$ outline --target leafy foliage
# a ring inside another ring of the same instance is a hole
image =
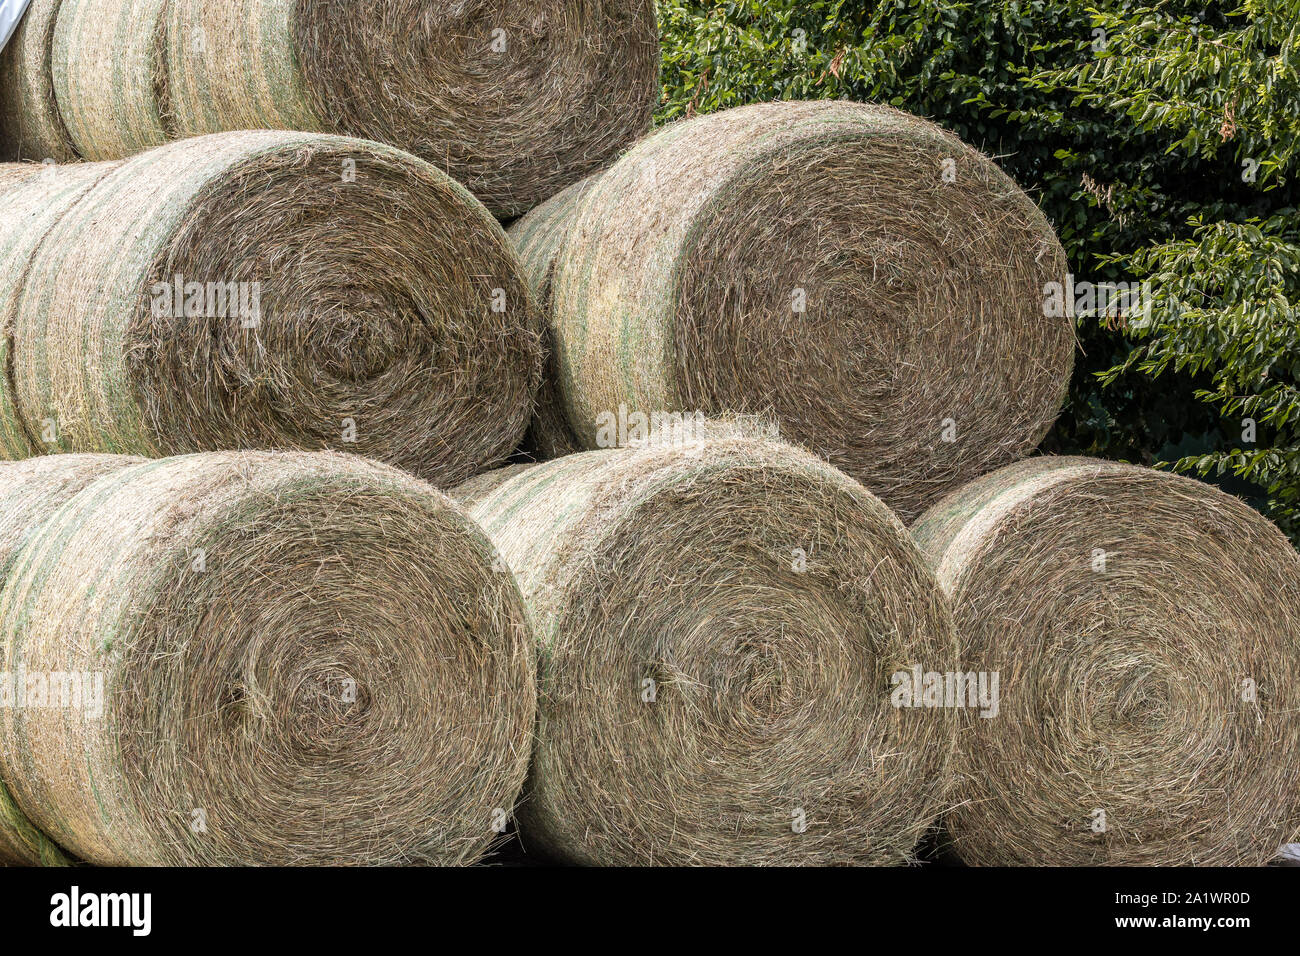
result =
[[[1240,432],[1212,448],[1178,458],[1176,467],[1205,474],[1230,472],[1267,490],[1266,510],[1295,538],[1300,532],[1300,419],[1296,388],[1300,351],[1296,322],[1300,275],[1300,222],[1296,215],[1294,190],[1285,187],[1300,150],[1300,80],[1294,64],[1300,55],[1300,2],[1296,0],[1248,0],[1239,7],[1205,9],[1190,15],[1168,1],[1118,12],[1090,11],[1101,48],[1093,59],[1033,76],[1030,84],[1042,90],[1070,89],[1076,104],[1100,105],[1127,118],[1131,129],[1161,136],[1167,151],[1195,164],[1229,160],[1236,175],[1232,188],[1249,196],[1245,209],[1206,208],[1187,218],[1179,236],[1108,260],[1152,284],[1151,318],[1126,330],[1138,346],[1100,378],[1106,384],[1135,369],[1151,380],[1171,372],[1194,375],[1205,384],[1194,397],[1239,420]]]

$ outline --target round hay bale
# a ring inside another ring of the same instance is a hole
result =
[[[51,57],[56,15],[62,0],[32,0],[10,41],[0,53],[0,161],[29,159],[71,162],[78,158],[75,148],[58,112],[51,68]]]
[[[955,722],[946,715],[891,706],[891,675],[917,665],[948,668],[957,652],[947,605],[904,528],[877,498],[820,459],[785,444],[739,438],[651,443],[640,447],[582,453],[547,463],[491,473],[459,489],[519,580],[540,642],[539,721],[530,783],[519,811],[524,846],[588,865],[903,863],[943,806]]]
[[[28,707],[0,712],[0,765],[16,800],[41,830],[88,862],[105,865],[455,864],[473,862],[493,843],[524,782],[535,713],[535,657],[523,603],[511,575],[494,572],[495,551],[463,511],[429,485],[390,467],[339,454],[236,452],[188,456],[136,465],[87,487],[52,517],[21,551],[0,600],[8,670],[103,676],[102,716],[87,707]]]
[[[773,413],[787,438],[813,449],[859,480],[905,517],[913,517],[949,489],[1034,449],[1053,422],[1066,393],[1075,345],[1072,319],[1045,316],[1045,285],[1066,280],[1066,257],[1048,222],[1030,199],[988,159],[933,124],[888,108],[841,102],[786,102],[749,106],[674,124],[643,141],[597,179],[580,203],[555,268],[552,311],[561,387],[570,425],[586,447],[593,447],[597,417],[620,410]]]
[[[551,294],[556,258],[574,218],[579,202],[594,183],[594,177],[588,177],[541,204],[511,226],[507,233],[517,253],[535,299],[548,316],[551,309]],[[582,450],[582,446],[568,424],[563,400],[558,390],[561,379],[556,361],[555,347],[549,320],[545,327],[546,369],[538,395],[537,406],[521,450],[539,460],[549,460]]]
[[[393,143],[430,161],[464,184],[498,216],[514,217],[609,162],[648,128],[659,93],[659,46],[653,0],[499,0],[458,4],[443,0],[385,0],[361,5],[333,0],[171,0],[167,15],[167,91],[176,135],[189,136],[223,130],[281,128],[348,134]]]
[[[61,0],[57,12],[49,65],[60,118],[78,154],[89,160],[119,159],[167,142],[170,138],[166,119],[169,113],[165,56],[165,14],[170,0]]]
[[[102,476],[137,463],[138,459],[116,456],[56,456],[0,465],[0,582],[8,578],[15,556],[35,531],[83,488]],[[0,865],[66,865],[70,862],[63,852],[30,821],[14,801],[0,773]],[[14,707],[17,685],[13,673],[5,669],[5,686],[0,689],[4,708]]]
[[[113,168],[113,164],[73,164],[66,167],[26,164],[0,164],[0,207],[4,224],[0,229],[0,457],[19,460],[40,452],[40,446],[35,436],[29,434],[17,407],[12,388],[12,334],[14,317],[33,255],[48,232],[63,214],[90,188]]]
[[[1079,458],[1045,458],[1014,465],[974,482],[937,504],[912,530],[951,599],[967,666],[1000,673],[1001,708],[995,719],[966,718],[957,761],[959,772],[948,825],[954,850],[966,863],[992,865],[1263,865],[1295,831],[1300,803],[1294,776],[1300,752],[1300,559],[1278,529],[1241,502],[1201,482],[1137,467]]]
[[[120,164],[62,214],[33,255],[12,319],[11,360],[15,399],[24,429],[44,450],[140,453],[152,457],[220,449],[335,449],[388,462],[447,487],[509,457],[525,431],[541,372],[540,319],[502,229],[462,187],[416,157],[379,144],[328,136],[257,131],[201,137],[161,147]]]

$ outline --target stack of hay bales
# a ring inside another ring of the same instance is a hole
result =
[[[600,865],[879,864],[904,863],[945,803],[955,722],[952,715],[891,707],[891,675],[918,666],[949,671],[956,665],[957,647],[945,602],[902,523],[861,485],[807,452],[723,425],[692,433],[670,430],[644,446],[572,455],[546,464],[511,468],[475,479],[458,490],[519,579],[540,643],[539,721],[531,783],[519,813],[523,844],[562,860]]]
[[[955,611],[962,674],[1000,676],[1005,707],[985,718],[966,708],[947,823],[956,855],[974,864],[1257,864],[1267,861],[1300,823],[1300,794],[1286,776],[1299,755],[1300,557],[1276,529],[1243,504],[1202,484],[1134,467],[1077,460],[1034,459],[979,477],[1032,451],[1054,419],[1068,383],[1073,347],[1072,318],[1048,307],[1068,286],[1064,255],[1038,210],[992,164],[933,126],[890,110],[838,103],[759,105],[673,125],[641,143],[611,169],[552,198],[510,229],[536,296],[550,314],[550,372],[525,450],[542,459],[604,444],[609,415],[749,411],[771,414],[782,430],[858,478],[908,520],[923,516],[914,529]],[[543,701],[563,716],[543,723],[523,835],[572,859],[626,862],[655,840],[611,809],[629,804],[599,771],[593,811],[555,781],[578,777],[587,757],[565,726],[583,706],[597,711],[608,691],[548,703],[544,670]],[[571,513],[561,500],[593,455],[578,455],[529,472],[472,482],[471,489],[503,485],[473,508],[508,555],[534,570],[578,535],[528,525],[527,489],[554,499],[538,512],[561,525]],[[540,638],[566,660],[561,604],[541,615]],[[534,602],[569,588],[525,571],[524,593]],[[686,520],[707,541],[714,523],[665,510],[657,525]],[[678,589],[701,577],[685,555],[676,566]],[[637,659],[649,657],[613,624],[614,644]],[[637,487],[626,479],[603,487],[614,498]],[[637,833],[624,843],[600,834]],[[672,820],[690,834],[691,816]]]
[[[53,451],[132,453],[156,457],[197,451],[248,448],[332,449],[363,454],[449,486],[507,458],[526,430],[541,370],[539,318],[516,258],[496,221],[462,187],[427,163],[385,145],[330,136],[259,131],[199,137],[161,147],[117,164],[0,167],[0,318],[7,378],[0,386],[0,436],[6,458]]]
[[[1067,280],[1065,256],[1048,222],[1030,199],[988,159],[931,123],[887,108],[840,102],[758,104],[677,123],[644,140],[594,181],[553,200],[511,227],[535,289],[549,294],[558,397],[577,442],[594,449],[601,415],[682,412],[771,414],[785,435],[856,477],[908,520],[951,489],[1033,450],[1053,423],[1066,393],[1075,342],[1070,317],[1046,315],[1044,287]]]
[[[39,833],[84,861],[106,865],[395,864],[472,862],[492,844],[524,781],[535,709],[535,658],[525,608],[514,579],[493,569],[498,559],[483,534],[445,495],[396,469],[335,453],[206,453],[143,463],[121,458],[59,456],[0,466],[5,580],[0,596],[0,633],[5,674],[49,677],[50,696],[0,710],[0,775],[27,821],[21,830],[0,816],[0,848],[18,841],[28,863],[42,851]],[[70,677],[71,706],[53,699],[55,675]]]
[[[0,628],[5,673],[103,674],[105,719],[68,708],[0,708],[0,863],[466,863],[492,845],[528,777],[519,819],[525,845],[566,861],[601,864],[905,863],[942,813],[956,855],[972,864],[1262,863],[1296,831],[1300,794],[1287,774],[1300,754],[1300,558],[1277,530],[1239,502],[1193,481],[1088,459],[1023,459],[1051,428],[1067,390],[1075,343],[1072,318],[1047,307],[1069,287],[1065,254],[1041,211],[993,162],[933,124],[885,107],[839,102],[762,104],[675,123],[620,154],[649,124],[659,62],[652,0],[390,0],[353,7],[299,0],[36,0],[0,60],[0,157],[103,160],[51,168],[0,164],[0,455],[74,453],[0,466]],[[917,672],[1000,676],[994,712],[897,705],[896,677]],[[364,454],[456,490],[470,512],[390,466],[311,449]],[[240,302],[235,315],[211,316],[211,286]],[[792,444],[759,433],[737,414],[769,419]],[[521,442],[536,464],[495,470]],[[505,237],[495,219],[525,214]]]
[[[658,94],[659,52],[654,0],[519,0],[469,4],[435,0],[381,0],[358,5],[314,0],[37,0],[0,64],[0,158],[115,160],[175,139],[222,131],[277,129],[349,135],[392,143],[439,166],[470,189],[498,216],[517,216],[558,190],[603,166],[647,129]]]
[[[958,782],[947,823],[954,851],[966,863],[1001,865],[1264,865],[1295,832],[1300,806],[1293,770],[1300,758],[1300,558],[1277,528],[1240,501],[1197,481],[1133,466],[1076,458],[1040,458],[1013,465],[974,482],[936,505],[912,529],[952,602],[967,669],[1001,672],[1002,710],[997,720],[966,719],[957,761]]]

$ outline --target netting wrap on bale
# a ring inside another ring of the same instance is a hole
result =
[[[76,160],[77,153],[58,111],[51,68],[51,57],[56,15],[62,0],[32,0],[9,43],[0,54],[0,160],[52,160],[63,162]]]
[[[594,176],[575,184],[534,209],[510,227],[508,235],[517,253],[535,299],[545,312],[549,313],[556,260],[566,239],[579,203],[594,182]],[[539,460],[547,460],[582,450],[582,446],[568,424],[564,401],[559,392],[561,380],[549,321],[545,333],[547,367],[538,396],[536,409],[522,449]]]
[[[930,510],[912,530],[951,599],[967,667],[1000,673],[1001,710],[994,719],[969,718],[960,738],[956,785],[948,826],[955,851],[967,863],[1001,865],[1262,865],[1295,833],[1300,805],[1293,769],[1300,761],[1300,559],[1278,529],[1240,501],[1198,481],[1141,468],[1086,459],[1044,458],[1009,466],[956,492]]]
[[[895,517],[860,485],[813,456],[781,443],[707,433],[701,438],[663,440],[628,449],[586,453],[479,477],[458,490],[518,578],[540,642],[539,721],[531,779],[519,812],[523,844],[563,859],[592,864],[898,863],[905,861],[942,807],[955,722],[947,715],[892,706],[891,677],[916,665],[949,670],[957,652],[949,612],[924,561]]]
[[[62,120],[81,155],[91,159],[118,159],[170,139],[242,129],[288,129],[355,136],[387,142],[427,159],[469,187],[495,214],[514,217],[606,164],[647,129],[658,97],[659,50],[654,0],[383,0],[362,4],[333,0],[61,0],[48,67]]]
[[[72,675],[102,687],[97,714],[88,688],[77,706],[31,706],[0,710],[0,768],[15,800],[42,832],[86,861],[106,865],[356,864],[461,863],[475,860],[490,846],[524,782],[535,713],[535,654],[520,593],[481,531],[445,495],[394,468],[332,453],[208,453],[131,465],[84,488],[31,535],[15,557],[0,603],[7,672]]]
[[[168,113],[164,57],[165,15],[170,0],[60,0],[51,50],[50,68],[59,116],[78,154],[92,161],[121,158],[165,143],[170,138],[164,117]]]
[[[48,232],[76,202],[114,167],[109,163],[60,166],[13,164],[0,165],[0,210],[5,215],[0,230],[0,371],[0,458],[19,459],[40,453],[41,445],[36,430],[26,425],[14,398],[12,340],[16,313],[34,256]]]
[[[1075,346],[1072,319],[1050,314],[1046,286],[1067,280],[1065,255],[1048,222],[1030,199],[987,158],[929,122],[887,108],[839,102],[787,102],[744,107],[675,124],[640,143],[597,179],[581,199],[555,264],[552,297],[558,374],[570,424],[586,447],[596,447],[596,421],[625,407],[634,412],[773,413],[787,437],[816,451],[864,483],[904,517],[913,517],[949,489],[1032,450],[1053,423],[1066,392]]]
[[[101,477],[138,463],[139,459],[122,456],[61,456],[34,459],[26,462],[0,465],[0,581],[7,579],[16,556],[35,531],[82,489]],[[0,772],[0,865],[60,865],[69,862],[62,851],[31,822],[13,800]],[[22,704],[27,688],[22,674],[1,667],[6,684],[0,691],[0,700],[5,710]]]
[[[387,461],[440,484],[453,484],[510,455],[525,431],[541,372],[540,321],[516,258],[498,224],[465,190],[432,166],[388,146],[336,137],[261,131],[203,137],[164,146],[112,167],[65,209],[4,218],[0,247],[13,242],[29,257],[18,288],[4,278],[8,367],[1,432],[23,435],[34,450],[138,453],[153,456],[230,448],[336,449]],[[0,211],[42,205],[41,189],[60,196],[94,173],[75,165],[28,178],[0,194]]]

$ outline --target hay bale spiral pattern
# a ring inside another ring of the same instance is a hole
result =
[[[967,667],[1001,674],[1001,711],[994,719],[967,718],[957,759],[958,779],[948,825],[955,851],[967,863],[999,865],[1263,865],[1300,824],[1300,793],[1293,780],[1300,753],[1300,559],[1280,531],[1242,502],[1198,481],[1131,466],[1086,459],[1045,458],[1014,465],[974,482],[937,504],[912,529],[952,601]]]
[[[20,548],[0,600],[6,670],[103,673],[106,700],[101,720],[74,709],[29,708],[0,711],[0,768],[17,802],[43,832],[88,862],[106,865],[174,865],[466,863],[477,859],[494,840],[496,817],[509,811],[524,780],[535,711],[535,657],[522,598],[510,575],[494,572],[495,553],[481,531],[447,497],[397,469],[334,453],[241,453],[195,455],[132,465],[89,485],[51,516]]]
[[[772,413],[787,437],[827,457],[909,519],[952,487],[1031,451],[1053,423],[1066,392],[1074,347],[1072,321],[1044,316],[1045,284],[1066,279],[1065,254],[1041,211],[993,162],[931,123],[888,108],[839,102],[752,105],[675,124],[643,141],[598,178],[582,199],[555,268],[552,319],[569,422],[586,447],[595,447],[596,419],[625,405],[641,412]]]
[[[386,461],[438,483],[453,484],[510,455],[525,431],[542,368],[538,313],[500,226],[463,188],[425,162],[387,146],[336,137],[262,131],[201,137],[161,147],[114,166],[71,202],[35,218],[6,216],[0,246],[17,241],[14,263],[29,257],[19,289],[4,279],[9,374],[0,408],[9,456],[21,457],[20,433],[35,450],[137,453],[152,457],[219,449],[337,449]],[[95,169],[77,165],[24,181],[20,187],[68,197]],[[210,294],[199,298],[197,316],[177,315],[184,295],[160,295],[178,276]],[[213,292],[229,289],[224,312]]]
[[[587,453],[480,477],[459,490],[519,580],[540,642],[539,725],[530,783],[519,813],[523,844],[566,860],[591,864],[899,863],[905,861],[942,806],[955,723],[942,714],[897,709],[889,703],[891,674],[917,663],[948,669],[957,652],[948,610],[923,560],[895,517],[861,486],[817,458],[781,443],[707,436],[701,440],[658,442],[640,447]]]

